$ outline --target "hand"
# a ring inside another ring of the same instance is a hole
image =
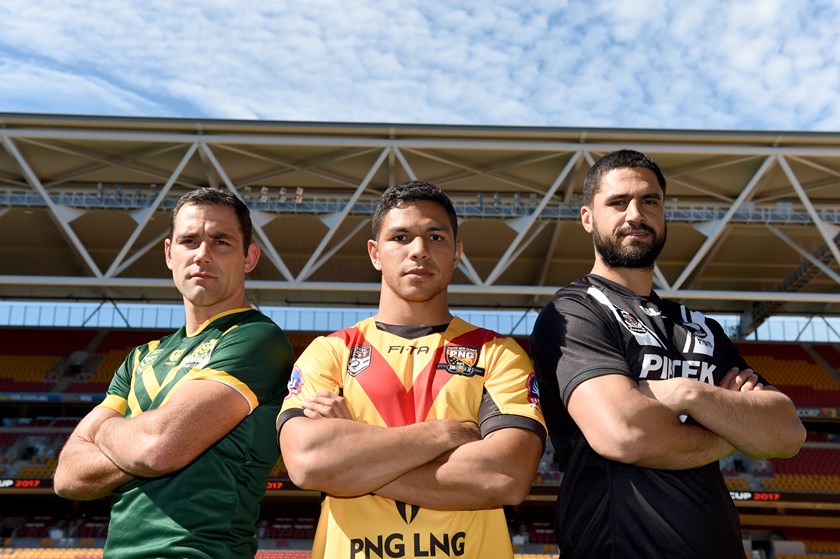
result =
[[[328,391],[320,390],[313,396],[307,398],[302,402],[302,406],[305,416],[313,419],[334,418],[347,419],[354,420],[353,416],[348,406],[346,401],[343,397]]]
[[[444,419],[434,422],[440,425],[444,430],[444,434],[450,442],[450,448],[454,449],[462,445],[483,439],[477,424],[473,422],[461,422],[451,419]]]
[[[732,367],[727,373],[718,385],[722,388],[735,391],[748,392],[754,390],[762,390],[765,386],[758,381],[758,376],[750,369],[739,370],[737,367]]]

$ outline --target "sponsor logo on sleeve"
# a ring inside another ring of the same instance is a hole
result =
[[[304,379],[302,374],[300,370],[296,366],[292,371],[290,378],[287,385],[288,393],[284,399],[289,399],[298,395],[301,391],[304,384]]]
[[[528,377],[526,382],[527,386],[527,398],[530,403],[538,407],[540,406],[540,397],[538,384],[536,375],[532,372]]]

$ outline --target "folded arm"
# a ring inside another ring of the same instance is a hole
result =
[[[452,420],[439,420],[396,427],[384,427],[361,423],[346,418],[332,417],[315,419],[299,416],[287,420],[282,426],[279,436],[279,445],[290,478],[298,487],[323,491],[335,496],[349,497],[367,494],[420,466],[465,443],[479,439],[477,426],[472,423],[463,423]]]
[[[543,442],[540,436],[530,431],[517,428],[504,428],[491,433],[486,438],[460,446],[446,456],[410,471],[374,492],[381,496],[427,508],[442,510],[465,510],[482,509],[519,504],[528,496],[543,449]]]
[[[788,397],[772,387],[765,388],[755,383],[755,376],[751,370],[739,371],[733,368],[723,379],[720,387],[683,378],[675,378],[647,383],[646,390],[675,413],[685,413],[711,431],[730,442],[737,449],[753,458],[788,457],[795,455],[805,440],[806,432],[799,419],[794,405]]]
[[[649,468],[678,470],[698,467],[718,460],[734,451],[734,446],[726,439],[707,429],[693,425],[681,423],[677,414],[664,404],[643,394],[636,383],[628,377],[618,374],[610,374],[586,380],[574,389],[567,404],[568,411],[595,452],[608,459]]]
[[[191,380],[178,387],[165,405],[128,419],[117,416],[103,422],[96,433],[94,441],[104,454],[121,469],[135,476],[156,477],[177,471],[190,463],[199,455],[233,429],[250,411],[248,402],[242,395],[230,386],[211,380]]]
[[[113,418],[121,417],[116,411],[103,407],[96,407],[84,417],[76,427],[60,453],[54,479],[54,490],[59,496],[77,500],[91,500],[109,495],[118,487],[135,478],[122,470],[99,449],[94,442],[94,438],[102,423]]]

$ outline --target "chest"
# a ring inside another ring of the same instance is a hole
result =
[[[137,357],[133,366],[129,398],[130,408],[144,411],[156,408],[163,404],[168,396],[182,383],[189,379],[192,371],[204,369],[210,361],[215,348],[219,341],[218,336],[202,336],[197,338],[180,338],[167,340]]]
[[[382,344],[373,345],[359,344],[349,348],[346,361],[347,365],[342,377],[343,392],[353,408],[357,417],[367,422],[394,426],[441,418],[451,418],[463,421],[474,421],[477,416],[483,394],[487,365],[480,347],[419,341],[393,340]]]

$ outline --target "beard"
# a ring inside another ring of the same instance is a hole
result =
[[[626,246],[621,243],[625,235],[621,231],[612,236],[602,236],[596,227],[593,227],[593,242],[596,250],[600,255],[604,263],[611,268],[646,269],[652,269],[666,241],[667,230],[664,226],[660,236],[653,228],[640,223],[636,228],[650,233],[652,237],[649,242],[643,241],[635,241]]]

